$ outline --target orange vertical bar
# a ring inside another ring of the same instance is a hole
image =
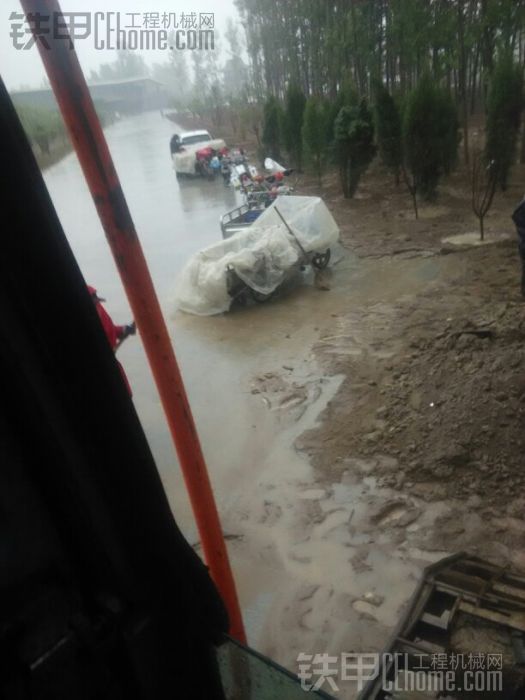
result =
[[[231,635],[243,643],[246,639],[237,594],[210,480],[181,375],[144,255],[96,112],[76,54],[64,29],[60,29],[60,38],[53,36],[53,21],[62,14],[57,0],[20,0],[26,15],[33,13],[50,18],[42,23],[51,30],[40,36],[34,34],[45,68],[93,198],[140,333],[176,448],[201,539],[205,560],[229,613]]]

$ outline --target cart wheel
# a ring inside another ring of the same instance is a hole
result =
[[[273,292],[269,294],[264,294],[253,289],[251,289],[251,295],[254,301],[258,303],[264,303],[268,301],[274,296],[274,292]]]
[[[312,258],[311,263],[316,269],[320,270],[326,268],[330,260],[331,251],[328,247],[324,253],[315,253]]]

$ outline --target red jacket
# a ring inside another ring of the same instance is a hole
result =
[[[120,342],[125,335],[126,326],[114,324],[110,316],[104,308],[95,288],[88,286],[88,290],[94,302],[100,320],[111,348],[115,352]],[[129,393],[132,397],[131,387],[124,370],[120,362],[116,360]]]
[[[105,332],[111,347],[114,352],[116,350],[125,332],[125,326],[114,324],[111,318],[98,299],[95,302],[96,309]]]

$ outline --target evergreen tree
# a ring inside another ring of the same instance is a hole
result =
[[[380,157],[384,164],[395,173],[396,184],[399,184],[399,175],[402,164],[403,155],[402,138],[402,127],[400,111],[394,99],[380,82],[376,87],[375,96],[375,119],[378,149]]]
[[[285,111],[283,123],[283,134],[285,147],[292,160],[293,165],[300,171],[302,168],[302,159],[303,151],[302,130],[304,110],[305,110],[306,99],[302,91],[296,85],[291,85],[288,90],[286,96]]]
[[[523,81],[519,65],[514,64],[510,56],[504,56],[495,67],[490,85],[487,109],[485,158],[488,163],[492,163],[497,183],[503,190],[507,187],[508,177],[516,155],[516,149],[520,123],[520,117],[523,106]]]
[[[368,167],[375,154],[373,117],[365,99],[362,99],[358,106],[345,106],[341,109],[335,121],[334,128],[334,144],[338,162],[342,189],[345,197],[349,198],[354,195],[362,175]]]
[[[280,159],[280,149],[282,138],[281,129],[282,131],[282,110],[277,100],[274,96],[270,96],[265,103],[263,111],[263,121],[262,144],[265,151],[264,155],[277,160]]]
[[[358,97],[357,92],[350,80],[345,80],[341,86],[334,101],[329,105],[327,115],[327,137],[328,143],[333,145],[334,139],[334,135],[335,121],[341,109],[345,106],[351,107],[358,104]]]
[[[417,191],[430,200],[435,194],[439,180],[442,175],[451,171],[457,160],[457,151],[459,140],[457,110],[450,96],[440,88],[435,86],[429,76],[424,76],[416,87],[408,96],[403,117],[403,142],[405,179],[413,197],[417,217]]]
[[[314,97],[310,97],[306,102],[304,113],[302,129],[302,139],[306,158],[318,175],[318,182],[320,188],[322,185],[322,176],[326,160],[328,142],[327,135],[328,106],[320,98]]]
[[[441,164],[442,170],[445,175],[449,175],[456,167],[458,160],[458,147],[461,141],[460,123],[456,104],[450,93],[445,90],[439,89],[437,92],[437,108],[434,117],[435,122],[436,136],[440,144],[441,154]]]

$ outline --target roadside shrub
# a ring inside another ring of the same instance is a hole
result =
[[[457,161],[457,152],[460,139],[457,109],[450,95],[444,90],[433,84],[429,77],[425,76],[407,98],[402,124],[403,140],[403,167],[405,180],[413,197],[417,216],[417,192],[427,199],[432,199],[435,195],[439,179],[453,169]]]
[[[280,159],[280,149],[282,142],[282,121],[283,123],[282,109],[277,100],[274,96],[270,96],[266,102],[263,109],[263,120],[262,143],[265,150],[265,156],[278,160]]]
[[[523,106],[523,83],[520,65],[514,63],[511,56],[505,56],[499,61],[494,70],[490,84],[487,106],[485,160],[492,164],[497,183],[504,191],[506,189],[511,168],[515,160],[521,113]]]
[[[286,96],[284,117],[283,121],[284,143],[286,149],[291,158],[293,164],[298,170],[302,170],[303,154],[303,144],[302,133],[303,119],[306,102],[306,99],[302,91],[299,87],[293,85],[288,88]]]
[[[341,185],[345,198],[350,198],[354,195],[361,177],[368,167],[376,152],[376,148],[374,144],[374,127],[372,115],[365,98],[356,106],[346,106],[341,109],[335,121],[334,128],[334,144],[336,157],[338,161]]]
[[[395,101],[386,88],[379,82],[375,87],[375,118],[377,141],[379,156],[386,167],[393,171],[395,176],[396,184],[399,184],[399,177],[403,158],[401,114]]]
[[[64,138],[66,133],[64,125],[58,110],[54,110],[18,104],[15,103],[16,109],[31,144],[38,146],[42,154],[48,155],[53,141],[60,136]]]
[[[318,183],[321,188],[322,185],[322,176],[325,168],[328,142],[327,133],[327,121],[329,117],[329,112],[327,104],[319,98],[312,97],[307,100],[304,112],[302,131],[302,140],[305,154],[307,161],[316,172],[318,177]]]

